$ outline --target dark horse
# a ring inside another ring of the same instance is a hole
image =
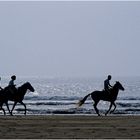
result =
[[[24,97],[28,89],[29,90],[32,92],[33,92],[35,91],[31,84],[28,82],[25,83],[21,86],[17,88],[17,92],[13,93],[10,92],[7,87],[5,89],[1,90],[0,95],[0,109],[3,110],[5,116],[5,111],[2,107],[3,103],[5,103],[7,107],[10,114],[13,115],[12,112],[14,109],[17,103],[19,103],[23,105],[25,109],[25,113],[24,113],[26,116],[26,106],[23,102]],[[10,101],[14,101],[14,104],[11,111],[10,110],[8,104],[9,99]]]
[[[115,101],[116,101],[118,94],[119,90],[124,90],[124,87],[120,84],[121,83],[117,81],[113,87],[114,88],[110,89],[110,93],[106,93],[106,91],[102,90],[104,91],[94,91],[91,93],[87,95],[81,100],[79,101],[78,105],[81,106],[86,101],[87,97],[91,95],[91,97],[94,101],[94,104],[93,105],[95,110],[98,115],[99,116],[100,116],[99,111],[97,108],[97,104],[98,104],[100,100],[106,101],[110,102],[110,106],[109,109],[105,114],[106,116],[109,112],[111,113],[115,111],[116,107]],[[114,109],[110,112],[110,111],[112,107],[112,105],[114,105]]]

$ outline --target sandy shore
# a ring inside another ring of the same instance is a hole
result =
[[[140,116],[111,116],[107,117],[103,116],[102,117],[92,116],[65,116],[52,115],[48,116],[12,116],[14,117],[8,116],[0,116],[0,138],[3,139],[8,139],[6,138],[15,139],[17,138],[20,139],[34,138],[35,139],[60,138],[68,139],[73,138],[92,138],[100,138],[98,139],[105,138],[122,138],[120,139],[129,138],[140,138]]]

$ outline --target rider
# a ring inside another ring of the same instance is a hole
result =
[[[18,91],[17,90],[15,83],[14,85],[14,82],[16,80],[16,76],[14,75],[10,77],[12,78],[11,79],[8,86],[11,93],[13,94]]]
[[[112,88],[111,84],[110,86],[110,81],[112,77],[110,76],[112,75],[108,75],[108,77],[104,82],[104,90],[108,93],[110,93],[110,88]]]

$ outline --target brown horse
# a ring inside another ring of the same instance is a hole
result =
[[[110,89],[110,93],[107,93],[107,92],[103,90],[104,91],[94,91],[91,93],[87,95],[81,100],[80,100],[78,104],[80,107],[83,103],[84,105],[84,103],[88,97],[89,96],[91,95],[92,100],[93,98],[94,103],[93,105],[95,110],[98,115],[99,116],[100,116],[99,111],[97,107],[97,105],[99,102],[101,100],[110,102],[110,106],[109,109],[105,114],[106,116],[109,112],[111,113],[115,111],[116,107],[115,101],[116,101],[118,94],[119,90],[124,90],[124,87],[120,84],[121,83],[117,81],[113,87],[114,88]],[[110,111],[112,107],[112,105],[114,105],[114,109],[110,112]]]
[[[25,109],[25,113],[24,113],[26,116],[26,106],[23,102],[24,97],[28,89],[29,90],[32,92],[33,92],[35,91],[31,84],[28,82],[27,82],[22,85],[23,86],[18,87],[16,92],[15,93],[11,93],[10,89],[9,91],[7,87],[1,91],[0,98],[0,106],[4,113],[5,115],[5,112],[2,107],[2,106],[4,102],[7,106],[8,110],[11,115],[13,115],[12,112],[14,109],[17,103],[19,103],[23,105]],[[11,111],[9,110],[8,101],[14,101],[14,104]]]

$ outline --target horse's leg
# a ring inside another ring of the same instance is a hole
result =
[[[108,110],[105,114],[105,116],[108,114],[112,107],[113,103],[111,101],[110,106]]]
[[[8,102],[5,102],[6,105],[10,115],[12,115],[10,110],[9,107]]]
[[[97,105],[99,101],[95,101],[93,105],[95,110],[98,115],[99,116],[100,116],[99,111],[97,108]]]
[[[11,111],[11,115],[14,115],[12,113],[17,103],[18,102],[14,102],[14,104]]]
[[[0,110],[2,110],[4,114],[5,116],[6,114],[6,113],[4,109],[2,108],[3,104],[2,102],[0,105]]]
[[[26,116],[26,106],[23,102],[19,102],[25,107],[25,113],[24,113]]]
[[[111,112],[110,110],[110,114],[114,112],[116,108],[116,105],[113,101],[114,108]]]
[[[1,111],[2,109],[5,116],[6,114],[5,110],[1,107]]]

